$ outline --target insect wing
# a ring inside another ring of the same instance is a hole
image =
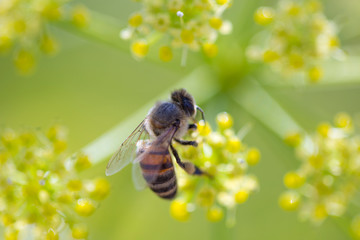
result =
[[[109,176],[114,174],[122,169],[127,165],[133,160],[135,159],[135,158],[137,143],[140,140],[149,138],[149,135],[145,128],[144,123],[145,125],[145,120],[143,120],[129,136],[121,145],[117,152],[115,153],[109,161],[106,168],[106,175]]]
[[[172,139],[178,128],[176,127],[171,127],[171,128],[158,137],[158,138],[149,144],[148,144],[143,153],[139,154],[137,158],[134,160],[134,164],[140,163],[144,177],[149,184],[155,182],[159,175],[160,171],[166,169],[173,168],[173,166],[169,149],[170,144]]]
[[[133,183],[135,187],[136,190],[140,191],[146,188],[147,186],[146,182],[142,174],[141,167],[140,169],[140,165],[137,161],[137,163],[133,163],[132,168],[132,177]]]

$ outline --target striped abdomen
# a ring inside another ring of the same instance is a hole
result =
[[[146,154],[140,163],[140,166],[142,170],[142,173],[147,183],[151,190],[157,194],[160,198],[170,199],[174,198],[177,192],[177,186],[176,177],[173,164],[171,158],[171,156],[168,150],[162,152],[150,152]]]

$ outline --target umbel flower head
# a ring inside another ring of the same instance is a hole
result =
[[[142,5],[142,9],[130,16],[128,23],[128,27],[122,30],[120,34],[121,38],[131,40],[131,51],[136,59],[142,58],[147,55],[151,46],[157,40],[161,39],[161,45],[158,49],[159,58],[165,62],[171,61],[174,54],[173,49],[183,48],[183,59],[184,61],[188,49],[195,51],[202,50],[206,56],[213,57],[217,55],[218,48],[215,43],[217,38],[218,33],[228,34],[232,29],[231,22],[222,20],[222,15],[225,10],[231,6],[232,0],[197,0],[193,1],[177,0],[157,0],[153,1],[145,0],[138,0]]]
[[[284,210],[293,211],[299,211],[300,218],[304,220],[309,220],[315,223],[320,223],[330,216],[338,217],[344,215],[349,207],[351,206],[356,194],[359,190],[360,172],[360,136],[354,133],[353,121],[349,115],[345,113],[339,113],[335,118],[334,124],[326,123],[319,124],[316,132],[310,135],[292,134],[286,139],[289,144],[295,147],[297,155],[301,161],[300,167],[296,170],[288,172],[284,177],[284,183],[288,190],[281,195],[279,199],[279,204]],[[360,238],[359,225],[359,218],[356,218],[357,233]],[[354,214],[354,208],[351,208],[350,215]]]
[[[34,68],[36,64],[36,56],[39,51],[48,55],[54,55],[58,50],[59,45],[48,29],[48,23],[64,20],[66,12],[65,4],[70,0],[2,0],[0,3],[0,52],[13,51],[14,59],[14,63],[19,72],[25,74],[31,72]],[[82,8],[76,7],[71,9],[70,17],[75,25],[80,26],[84,26],[88,18],[88,13]]]
[[[67,144],[64,129],[59,126],[53,126],[45,134],[35,131],[16,132],[10,129],[1,132],[0,137],[0,220],[5,229],[5,239],[25,239],[25,234],[31,234],[33,239],[59,239],[63,234],[66,239],[67,229],[71,230],[72,237],[76,239],[83,239],[87,237],[88,233],[86,226],[81,223],[83,217],[87,217],[93,214],[99,203],[108,195],[110,187],[108,181],[102,178],[83,180],[79,178],[79,172],[90,167],[91,163],[86,155],[80,154],[71,158],[67,158],[66,149]]]
[[[322,62],[331,57],[343,57],[343,53],[340,49],[340,45],[335,24],[325,17],[320,0],[281,0],[276,9],[268,7],[261,7],[256,11],[254,16],[255,22],[265,28],[261,41],[257,46],[251,46],[248,50],[248,56],[253,59],[264,62],[269,65],[275,70],[287,76],[297,72],[305,73],[309,81],[316,82],[321,79],[323,75]]]
[[[253,192],[258,189],[258,182],[255,176],[247,173],[249,167],[257,164],[260,159],[260,153],[258,149],[248,147],[243,143],[240,135],[245,135],[243,130],[237,136],[232,128],[233,120],[229,114],[225,113],[221,113],[216,117],[217,125],[217,131],[213,131],[208,123],[203,121],[199,122],[197,131],[193,132],[191,138],[198,142],[198,147],[193,147],[177,146],[182,157],[186,161],[190,161],[197,165],[200,169],[207,172],[210,176],[192,176],[186,173],[181,169],[177,167],[177,172],[179,184],[179,193],[176,199],[172,201],[170,208],[171,215],[176,219],[180,221],[187,221],[197,206],[205,210],[207,219],[214,222],[219,221],[226,215],[228,226],[232,226],[235,222],[235,211],[237,205],[245,203]]]

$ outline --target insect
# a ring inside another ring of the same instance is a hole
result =
[[[177,190],[177,182],[170,151],[176,159],[177,164],[189,174],[196,175],[207,174],[190,162],[182,162],[178,153],[172,144],[173,140],[183,145],[197,146],[197,141],[186,141],[181,139],[189,129],[196,129],[196,124],[190,124],[189,121],[195,121],[196,110],[199,110],[204,120],[204,113],[201,108],[196,105],[193,97],[184,89],[180,89],[171,93],[170,101],[158,102],[149,112],[147,116],[121,145],[118,150],[109,161],[106,170],[106,176],[112,175],[121,170],[132,161],[133,165],[133,181],[137,189],[141,189],[147,186],[160,197],[166,199],[171,199],[175,197]]]

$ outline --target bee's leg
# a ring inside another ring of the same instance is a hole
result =
[[[175,141],[183,145],[190,145],[196,147],[198,146],[198,143],[195,141],[188,141],[174,138]]]
[[[175,148],[171,145],[170,146],[171,150],[176,160],[176,161],[180,167],[184,169],[188,174],[193,175],[209,175],[205,172],[204,172],[197,167],[197,166],[190,162],[182,162],[178,154],[178,153]]]
[[[188,129],[195,130],[197,129],[197,125],[195,124],[189,124],[188,127]]]

